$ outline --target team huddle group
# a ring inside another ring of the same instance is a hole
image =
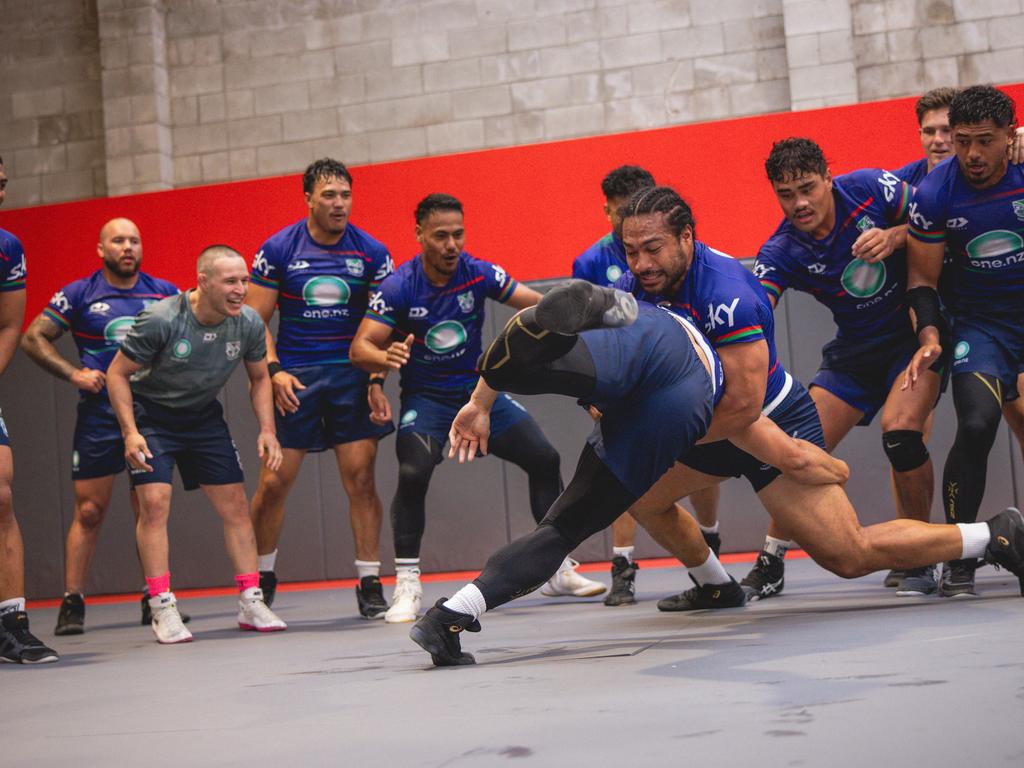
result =
[[[893,172],[872,168],[832,177],[821,147],[806,137],[775,142],[764,166],[785,218],[757,254],[754,271],[697,239],[695,213],[678,193],[638,166],[619,166],[601,182],[612,231],[574,260],[573,279],[543,295],[518,282],[501,267],[466,253],[462,202],[448,194],[429,194],[414,211],[420,254],[396,269],[385,245],[351,223],[352,175],[331,158],[313,162],[302,177],[308,216],[270,236],[250,263],[228,245],[209,245],[198,257],[196,287],[186,291],[142,272],[141,232],[128,218],[112,219],[99,230],[101,269],[58,290],[21,339],[21,348],[42,368],[80,389],[72,465],[76,505],[65,548],[66,587],[55,634],[81,634],[85,627],[84,583],[116,475],[128,468],[143,576],[142,620],[163,644],[193,639],[170,585],[168,527],[174,466],[187,490],[202,488],[220,517],[239,592],[238,625],[242,630],[279,631],[287,626],[273,611],[277,546],[287,498],[306,453],[333,449],[349,506],[359,580],[355,592],[361,617],[414,623],[410,635],[439,666],[474,663],[459,641],[461,631],[479,632],[482,613],[539,588],[545,596],[604,597],[609,607],[635,602],[635,524],[687,566],[694,587],[657,603],[664,612],[735,607],[782,592],[786,551],[797,543],[824,567],[847,579],[882,570],[899,595],[974,595],[974,569],[988,561],[1024,578],[1024,516],[1011,507],[978,524],[988,454],[1003,415],[1024,442],[1024,414],[1018,398],[1024,365],[1024,183],[1011,98],[994,87],[931,90],[916,103],[924,157]],[[460,463],[491,452],[526,471],[535,529],[492,554],[478,578],[423,613],[420,565],[427,488],[446,446]],[[59,655],[31,634],[25,609],[22,543],[11,501],[12,449],[0,423],[0,660],[27,663],[55,662]],[[843,488],[850,469],[829,453],[854,426],[870,423],[880,411],[883,448],[891,466],[896,519],[862,528]],[[808,292],[832,312],[837,330],[808,389],[786,372],[775,352],[773,309],[787,288]],[[772,520],[751,573],[737,584],[719,563],[718,486],[725,478],[746,476]],[[562,485],[559,456],[528,411],[508,394],[565,394],[583,406],[595,423],[568,486]],[[378,442],[396,429],[383,383],[398,370],[401,396],[396,443],[400,475],[391,509],[397,585],[388,604],[378,575],[382,508],[373,477]],[[250,506],[242,485],[242,466],[216,396],[239,363],[244,361],[259,432],[260,479]],[[25,256],[15,236],[0,229],[0,372],[13,357],[24,315]],[[951,381],[958,429],[940,484],[948,524],[928,524],[935,477],[926,444],[934,406]],[[570,553],[592,534],[613,527],[612,589],[579,573]],[[485,303],[489,297],[519,310],[489,346],[481,344]],[[53,343],[70,330],[81,359],[69,362]],[[0,204],[8,182],[0,159]],[[677,502],[689,496],[697,520]],[[277,335],[267,326],[277,311]]]

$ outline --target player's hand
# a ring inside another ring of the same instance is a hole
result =
[[[265,432],[261,431],[257,439],[257,446],[258,456],[269,470],[276,472],[281,466],[283,459],[283,452],[277,439],[275,433]]]
[[[883,260],[893,253],[895,249],[896,233],[891,229],[885,230],[877,228],[871,228],[860,235],[852,246],[852,253],[854,257],[869,263],[874,263]]]
[[[904,379],[901,387],[901,391],[914,388],[919,376],[921,369],[926,370],[938,360],[943,349],[939,343],[922,345],[915,354],[905,372]]]
[[[460,464],[474,459],[479,449],[480,455],[486,455],[490,428],[490,410],[483,408],[471,399],[460,410],[453,421],[449,434],[450,448],[448,457],[453,458],[458,452],[458,460]]]
[[[1010,145],[1009,152],[1009,162],[1015,164],[1024,163],[1024,127],[1018,127],[1015,132],[1014,137]]]
[[[384,392],[381,386],[374,385],[369,387],[367,393],[367,399],[370,412],[370,419],[373,424],[382,425],[392,422],[392,414],[388,397]]]
[[[83,368],[74,371],[70,378],[70,382],[80,389],[94,394],[101,392],[105,385],[105,374],[101,371],[88,368]]]
[[[384,365],[393,370],[398,370],[409,360],[414,339],[414,335],[410,333],[403,342],[395,341],[385,350],[386,358]]]
[[[603,416],[602,412],[592,405],[587,405],[587,411],[590,416],[595,422],[599,422]]]
[[[275,405],[279,413],[283,416],[287,413],[295,413],[301,405],[296,392],[306,388],[298,378],[285,371],[280,371],[273,376],[272,381]]]
[[[137,432],[135,432],[124,438],[125,458],[130,468],[137,469],[141,469],[148,472],[152,472],[153,468],[146,461],[146,459],[152,459],[152,454],[149,449],[145,438]]]

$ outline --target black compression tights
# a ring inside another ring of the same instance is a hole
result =
[[[425,527],[425,498],[434,467],[441,461],[443,446],[425,435],[407,432],[397,437],[397,452],[400,465],[398,487],[391,506],[391,513],[396,558],[419,558],[420,546]],[[562,490],[559,454],[547,440],[532,418],[524,418],[489,441],[489,452],[520,467],[528,474],[531,511],[536,522],[542,520]]]
[[[575,473],[568,486],[536,529],[499,550],[489,558],[482,573],[474,582],[483,595],[488,609],[492,609],[538,588],[553,575],[568,554],[591,535],[607,527],[635,502],[636,497],[629,493],[597,456],[589,443],[584,449]]]
[[[1001,418],[1002,392],[1000,381],[990,375],[971,372],[954,375],[952,382],[954,402],[957,419],[956,437],[945,464],[943,476],[943,500],[947,523],[970,523],[976,521],[985,489],[988,456],[994,442]]]
[[[562,335],[540,329],[533,320],[535,309],[531,307],[514,316],[481,356],[478,365],[479,371],[489,386],[496,390],[524,394],[560,394],[580,398],[588,396],[593,390],[595,379],[594,363],[588,351],[577,335]]]

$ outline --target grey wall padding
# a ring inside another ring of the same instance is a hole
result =
[[[69,475],[76,397],[73,387],[46,374],[20,352],[0,381],[0,401],[14,447],[14,505],[26,544],[26,590],[30,598],[59,596],[63,590],[63,540],[72,519],[74,499]],[[526,475],[516,467],[488,457],[463,466],[446,460],[435,472],[427,500],[427,528],[421,552],[425,571],[478,570],[493,550],[531,528]],[[333,452],[308,456],[288,501],[278,563],[278,576],[286,581],[348,578],[355,575],[353,542],[343,493]],[[231,585],[231,569],[223,547],[220,523],[201,491],[185,493],[176,479],[170,523],[172,579],[176,588]],[[135,591],[143,584],[135,552],[133,521],[126,477],[118,477],[87,585],[89,594]],[[827,311],[807,295],[787,292],[776,314],[776,335],[782,363],[801,381],[808,382],[818,366],[821,346],[832,337],[833,327]],[[847,490],[865,524],[889,519],[893,513],[886,459],[880,445],[878,418],[870,427],[855,429],[836,451],[854,469]],[[551,396],[517,397],[529,409],[562,456],[562,476],[568,481],[592,422],[570,399]],[[721,523],[725,552],[757,550],[769,520],[745,481],[732,480],[722,486]],[[991,454],[983,519],[1024,495],[1024,478],[1019,451],[1004,424]],[[240,368],[222,393],[227,418],[246,467],[246,489],[251,496],[259,476],[255,451],[256,423],[249,406],[245,373]],[[396,486],[397,470],[393,435],[380,442],[377,464],[377,487],[384,506],[381,554],[385,573],[391,573],[393,553],[388,509]],[[951,397],[945,396],[937,408],[930,449],[936,464],[937,490],[943,464],[955,430]],[[582,561],[610,559],[610,531],[587,540],[574,555]],[[488,340],[512,311],[488,301]],[[657,557],[666,555],[641,530],[638,542],[638,556]],[[397,419],[398,395],[395,377],[386,386]],[[61,351],[73,359],[74,348],[67,336],[57,343]],[[943,519],[937,493],[932,520]]]

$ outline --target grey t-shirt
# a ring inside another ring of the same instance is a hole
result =
[[[244,306],[239,317],[228,317],[216,325],[202,325],[196,318],[188,301],[192,290],[155,303],[141,312],[122,342],[121,351],[131,360],[143,366],[131,379],[132,392],[169,408],[198,409],[212,402],[240,361],[256,362],[266,357],[265,325],[259,314],[249,306]]]

